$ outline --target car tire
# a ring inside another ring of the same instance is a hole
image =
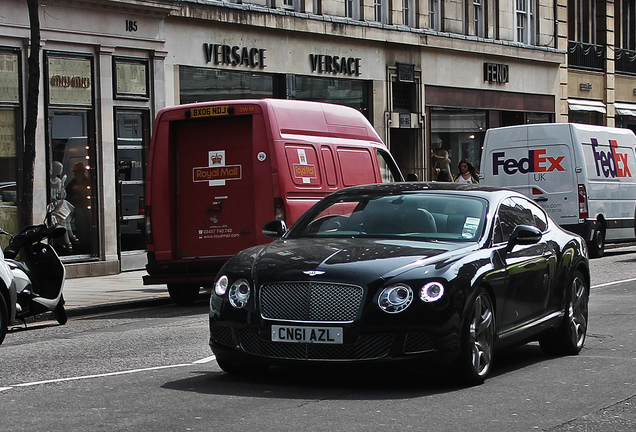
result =
[[[605,230],[602,224],[599,221],[599,227],[594,233],[593,239],[588,244],[589,254],[591,258],[598,258],[603,257],[604,253],[605,237]]]
[[[567,288],[565,315],[559,327],[555,332],[547,334],[539,340],[542,350],[549,355],[575,355],[580,352],[584,344],[586,336],[588,324],[588,316],[589,292],[586,279],[579,270],[575,271]]]
[[[8,330],[8,324],[9,314],[8,309],[4,297],[0,292],[0,344],[2,344]]]
[[[461,350],[457,365],[467,385],[480,385],[486,378],[490,371],[492,364],[494,352],[495,328],[495,313],[492,301],[488,293],[483,289],[479,289],[471,303],[468,315],[464,321],[461,333]]]
[[[53,315],[56,320],[60,325],[64,325],[66,324],[68,319],[66,311],[64,307],[64,301],[61,297],[60,301],[53,311]]]
[[[254,375],[265,372],[269,367],[268,365],[259,363],[255,363],[235,361],[231,361],[223,359],[219,359],[217,356],[216,361],[219,366],[225,373],[233,375]]]
[[[200,291],[200,287],[196,285],[186,284],[173,284],[175,283],[167,285],[170,297],[173,301],[179,305],[192,305],[197,299]]]

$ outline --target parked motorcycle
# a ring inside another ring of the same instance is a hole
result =
[[[8,235],[12,238],[3,252],[4,256],[0,268],[0,281],[4,283],[0,288],[0,343],[2,343],[8,327],[19,321],[26,323],[25,319],[42,313],[51,312],[58,323],[62,325],[66,323],[67,319],[62,292],[66,274],[65,268],[52,244],[54,239],[64,236],[66,229],[58,225],[39,224],[26,227],[20,231],[17,235],[13,236],[0,228],[0,234]],[[22,261],[15,259],[20,252]],[[45,242],[49,238],[49,243]]]

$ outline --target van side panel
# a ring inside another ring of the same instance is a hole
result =
[[[318,155],[314,146],[296,144],[285,144],[285,152],[287,159],[287,164],[293,185],[300,187],[305,186],[314,186],[322,189],[322,178],[319,167]]]
[[[337,152],[343,185],[345,187],[364,184],[369,184],[377,182],[375,167],[378,165],[373,156],[367,148],[357,148],[338,146]]]

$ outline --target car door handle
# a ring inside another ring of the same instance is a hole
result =
[[[533,199],[537,202],[543,202],[548,201],[548,198],[546,197],[538,197]]]

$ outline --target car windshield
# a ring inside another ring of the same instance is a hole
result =
[[[483,232],[487,205],[485,200],[464,195],[437,193],[404,193],[400,195],[358,195],[342,196],[335,200],[327,199],[313,209],[294,226],[287,238],[312,237],[363,237],[386,238],[403,238],[419,240],[456,241],[472,242],[478,241]]]

